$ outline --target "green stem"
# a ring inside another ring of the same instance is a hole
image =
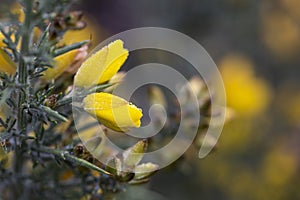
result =
[[[32,3],[34,3],[30,0],[25,1],[26,5],[25,20],[22,29],[22,34],[21,53],[20,51],[21,55],[20,61],[18,67],[18,85],[21,85],[23,88],[27,83],[28,71],[28,67],[24,57],[28,55],[29,54],[30,42],[30,37],[32,30],[31,23],[32,19]],[[19,90],[18,101],[18,128],[21,133],[25,128],[26,130],[26,117],[24,114],[23,110],[23,106],[26,100],[27,93],[26,89],[21,89]]]
[[[92,170],[94,170],[104,174],[111,175],[110,173],[103,169],[85,160],[69,154],[69,152],[60,150],[58,149],[53,149],[40,146],[42,147],[33,147],[32,150],[45,153],[51,154],[56,156],[64,160],[66,160],[76,164],[80,166],[86,167]]]
[[[60,107],[65,105],[68,104],[72,103],[72,101],[82,100],[82,99],[88,95],[93,93],[100,92],[104,91],[105,89],[114,85],[115,84],[108,83],[106,84],[97,85],[91,88],[85,92],[83,92],[79,94],[75,97],[71,94],[70,94],[64,98],[58,101],[56,105],[56,107]],[[72,92],[74,92],[73,90]]]
[[[25,19],[24,23],[22,27],[22,40],[20,54],[19,64],[17,70],[18,78],[17,76],[16,85],[21,86],[18,90],[18,102],[17,126],[18,134],[26,134],[26,126],[27,128],[26,120],[27,122],[26,115],[24,112],[24,106],[26,102],[27,96],[27,89],[28,65],[26,62],[25,57],[29,54],[30,36],[32,32],[31,22],[32,20],[32,8],[33,0],[25,0]],[[27,144],[23,141],[16,141],[15,154],[14,170],[16,174],[20,174],[23,170],[24,160],[23,155],[24,151],[24,147]],[[19,181],[16,183],[20,193],[15,193],[15,199],[19,199],[22,194],[23,189],[23,185]]]
[[[66,122],[68,121],[68,119],[57,112],[58,111],[53,110],[50,108],[46,106],[41,105],[41,107],[48,115],[53,117],[61,121]]]
[[[68,98],[64,98],[58,101],[55,107],[59,107],[63,106],[67,104],[71,104],[72,102],[72,97],[66,97]]]
[[[85,40],[85,41],[80,42],[66,46],[59,49],[56,49],[54,52],[54,57],[61,55],[75,49],[81,48],[83,46],[89,43],[90,42],[89,40]]]

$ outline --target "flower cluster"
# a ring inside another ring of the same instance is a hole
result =
[[[123,171],[127,169],[125,164],[139,153],[140,158],[145,153],[147,141],[140,141],[135,145],[129,147],[123,160],[117,160],[125,165],[123,169],[118,168],[114,171],[104,163],[100,163],[84,146],[78,138],[72,113],[72,97],[77,95],[81,108],[110,130],[121,132],[125,132],[132,128],[140,127],[143,114],[141,109],[122,98],[110,93],[119,83],[124,76],[125,72],[118,72],[130,53],[124,47],[123,41],[117,40],[109,44],[86,59],[91,41],[77,41],[73,43],[64,42],[64,35],[73,33],[84,28],[86,24],[82,20],[82,11],[69,11],[72,1],[48,0],[42,2],[28,0],[24,0],[19,4],[14,5],[10,14],[13,18],[0,25],[0,161],[0,199],[40,199],[46,195],[50,198],[76,198],[80,197],[101,198],[121,190],[121,182],[145,182],[152,173],[158,170],[158,166],[151,163],[139,164],[140,159],[131,162],[130,169],[136,169],[138,173],[131,173],[125,177]],[[108,158],[114,157],[114,153],[105,148]],[[69,188],[61,195],[61,188],[65,187],[65,183]],[[95,129],[88,129],[91,134],[95,134]],[[144,169],[152,171],[143,174]],[[16,186],[20,192],[15,192]]]
[[[101,92],[97,93],[93,93],[84,98],[83,103],[84,109],[90,114],[98,119],[103,124],[109,128],[116,131],[127,131],[131,127],[139,127],[141,123],[140,119],[142,116],[142,111],[134,105],[119,97],[106,92]],[[128,56],[128,50],[123,48],[123,42],[120,40],[116,40],[100,50],[87,59],[80,67],[74,79],[74,83],[76,87],[88,88],[108,81],[115,75],[126,60]]]

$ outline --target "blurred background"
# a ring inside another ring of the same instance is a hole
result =
[[[226,124],[219,140],[217,150],[205,158],[200,160],[197,156],[197,152],[191,152],[180,161],[158,172],[147,185],[130,187],[126,195],[134,194],[131,199],[139,199],[139,194],[145,199],[202,199],[211,200],[216,199],[225,200],[242,199],[246,200],[281,199],[300,199],[300,175],[299,171],[300,151],[299,119],[300,115],[300,55],[300,0],[262,0],[258,1],[248,0],[173,0],[155,1],[149,0],[129,1],[117,0],[110,1],[98,0],[84,0],[79,7],[84,10],[88,23],[87,32],[93,32],[92,36],[95,43],[115,34],[128,29],[145,26],[155,26],[173,29],[181,32],[195,39],[206,49],[221,71],[226,89],[228,106],[234,110],[234,118]]]
[[[300,137],[299,133],[300,105],[300,1],[296,0],[168,0],[161,1],[145,0],[113,0],[109,1],[99,0],[83,0],[77,7],[83,10],[88,24],[87,29],[65,36],[65,42],[70,43],[92,38],[94,45],[119,32],[138,27],[153,26],[168,28],[184,33],[197,41],[205,48],[217,65],[223,77],[226,90],[228,107],[233,109],[234,118],[225,125],[216,150],[204,159],[198,159],[197,151],[189,150],[185,156],[173,165],[161,170],[145,185],[129,187],[127,193],[122,194],[124,199],[178,199],[233,200],[237,199],[252,200],[300,199]]]

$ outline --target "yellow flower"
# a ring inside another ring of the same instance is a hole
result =
[[[83,21],[85,21],[87,25],[84,29],[78,30],[69,30],[64,34],[62,39],[59,43],[58,46],[70,45],[74,43],[80,42],[86,40],[91,40],[90,46],[91,48],[92,49],[96,47],[95,45],[101,42],[102,36],[101,29],[100,29],[98,24],[93,21],[92,18],[85,15],[83,18]]]
[[[14,3],[11,8],[10,11],[11,13],[17,17],[19,22],[23,23],[25,19],[25,14],[21,4],[17,3]],[[42,32],[38,27],[34,27],[33,30],[33,41],[36,42],[40,36],[41,36]],[[21,42],[21,38],[18,44],[18,48],[20,49]]]
[[[262,37],[264,43],[269,50],[275,55],[282,59],[289,59],[295,57],[293,56],[297,56],[300,48],[300,29],[296,20],[294,20],[285,13],[273,11],[274,12],[267,12],[263,14],[262,25]]]
[[[54,58],[54,64],[53,68],[49,68],[45,71],[44,72],[42,77],[40,78],[45,81],[55,79],[61,75],[72,63],[74,60],[74,59],[78,52],[78,48],[74,50],[70,51]]]
[[[288,16],[292,16],[296,21],[300,19],[299,6],[300,8],[300,1],[298,0],[281,0],[279,1],[285,11],[287,11],[287,14]]]
[[[0,164],[6,169],[10,167],[12,163],[13,156],[13,152],[12,151],[8,153],[5,152],[1,146],[0,147]]]
[[[116,131],[123,132],[128,131],[130,127],[140,127],[140,119],[142,116],[142,110],[138,108],[134,105],[121,98],[105,92],[91,94],[84,98],[83,103],[84,109],[91,115],[97,119],[104,125],[109,128]],[[84,62],[78,71],[74,79],[75,86],[86,88],[108,81],[115,75],[126,60],[128,56],[128,50],[123,48],[123,41],[119,40],[116,40],[94,54]]]
[[[220,67],[225,87],[227,100],[227,105],[237,111],[237,114],[241,114],[245,116],[254,116],[264,111],[268,105],[270,100],[270,90],[266,82],[262,79],[256,77],[254,73],[253,66],[250,60],[245,57],[238,55],[229,55],[224,58],[220,63]]]
[[[23,10],[21,5],[18,3],[14,3],[11,8],[10,11],[12,14],[17,16],[19,21],[20,22],[24,22],[25,16],[25,14]]]
[[[73,63],[74,59],[78,52],[78,49],[76,49],[61,55],[54,58],[54,66],[53,68],[49,68],[44,72],[42,77],[41,79],[45,81],[54,79],[60,76],[66,69],[68,67]],[[11,75],[15,74],[16,70],[16,65],[11,59],[8,55],[3,49],[6,45],[3,41],[4,40],[4,36],[0,32],[0,72],[4,72],[9,74]]]
[[[297,155],[294,153],[286,149],[286,147],[276,147],[266,154],[266,158],[264,160],[262,167],[262,176],[267,184],[272,185],[273,187],[277,186],[279,187],[283,187],[289,183],[292,178],[296,175],[297,171]]]
[[[75,77],[75,85],[78,86],[87,88],[88,87],[106,82],[110,79],[115,75],[126,60],[128,56],[128,50],[123,48],[123,43],[121,40],[117,40],[100,50],[94,54],[82,64]]]
[[[15,73],[16,69],[15,64],[8,55],[3,49],[6,45],[3,41],[5,37],[4,36],[1,32],[0,35],[0,72],[4,72],[9,74],[11,75]]]
[[[142,116],[142,111],[134,105],[121,98],[108,93],[100,92],[102,93],[96,93],[88,95],[83,101],[84,105],[84,109],[90,114],[95,117],[104,125],[116,131],[127,131],[129,127],[140,127],[141,122],[139,121]]]

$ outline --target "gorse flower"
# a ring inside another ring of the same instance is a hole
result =
[[[87,96],[83,101],[84,105],[84,109],[90,114],[98,119],[103,125],[116,131],[127,131],[129,127],[140,127],[141,122],[139,121],[142,116],[142,111],[134,105],[119,97],[108,93],[101,92],[99,93],[94,93]]]
[[[116,41],[103,48],[94,54],[82,64],[77,73],[75,77],[75,85],[86,88],[99,84],[103,83],[111,79],[119,70],[126,60],[128,56],[128,50],[123,48],[123,42],[120,40],[116,40]]]
[[[132,127],[140,127],[140,119],[142,116],[142,111],[134,105],[119,97],[104,92],[90,94],[83,99],[83,107],[88,113],[98,119],[102,124],[111,129],[116,131],[123,132],[128,131]],[[116,40],[100,50],[87,59],[82,65],[75,76],[74,82],[76,87],[88,88],[108,81],[115,75],[126,60],[128,56],[128,50],[123,48],[123,42],[120,40]]]
[[[49,68],[44,72],[42,77],[40,77],[44,80],[50,80],[54,79],[58,77],[71,65],[79,50],[78,49],[74,49],[76,50],[73,50],[61,55],[54,58],[54,66],[53,68]]]
[[[128,57],[128,50],[124,48],[122,40],[117,40],[104,47],[100,51],[96,51],[87,59],[88,51],[92,44],[97,44],[97,38],[93,28],[85,30],[85,23],[80,10],[70,10],[75,0],[36,1],[26,0],[19,0],[8,12],[1,24],[0,39],[0,199],[40,199],[47,194],[51,199],[62,198],[67,195],[70,199],[105,199],[123,190],[125,182],[131,184],[144,183],[159,169],[158,165],[151,163],[139,163],[146,152],[147,140],[138,141],[135,145],[127,144],[123,138],[128,136],[124,134],[117,134],[123,142],[122,146],[127,146],[126,152],[107,146],[105,136],[100,134],[99,125],[95,121],[100,123],[104,133],[108,135],[115,131],[124,132],[141,125],[142,110],[121,97],[111,94],[124,78],[126,72],[118,72]],[[76,120],[77,112],[73,112],[71,105],[88,115],[84,119]],[[60,186],[68,184],[68,188],[61,194]],[[34,193],[30,192],[32,188],[38,189]],[[42,180],[44,187],[38,187]],[[18,188],[20,192],[16,192],[14,188]],[[117,154],[118,158],[112,160]]]
[[[44,81],[49,81],[55,79],[61,75],[73,62],[79,51],[79,49],[75,49],[75,50],[70,51],[54,58],[53,61],[53,68],[49,68],[47,69],[43,72],[43,76],[40,78]],[[0,72],[4,72],[11,75],[14,75],[16,71],[16,65],[11,59],[9,55],[5,52],[3,48],[7,45],[3,42],[4,38],[3,34],[0,33]]]
[[[50,81],[59,77],[73,62],[75,58],[80,51],[80,49],[76,49],[71,51],[70,51],[63,54],[55,57],[53,60],[53,66],[52,68],[48,68],[43,72],[43,76],[40,77],[44,81]],[[14,75],[16,71],[16,65],[12,60],[8,54],[4,51],[4,47],[6,47],[6,44],[4,42],[5,37],[1,32],[0,34],[0,72],[4,72],[11,75]],[[18,18],[18,21],[22,23],[24,21],[25,15],[21,5],[16,3],[12,7],[10,12]],[[34,27],[33,32],[34,40],[38,40],[36,39],[41,35],[41,31],[36,27]],[[17,49],[20,49],[20,41],[17,46]],[[14,40],[14,34],[10,37]]]
[[[4,72],[7,73],[11,75],[15,73],[16,69],[16,65],[15,64],[11,59],[8,54],[4,51],[4,48],[6,45],[3,40],[4,40],[5,37],[4,36],[1,32],[0,35],[0,72]]]
[[[253,69],[253,65],[250,59],[244,56],[236,54],[232,54],[227,56],[221,60],[220,64],[221,73],[223,77],[224,84],[226,91],[227,100],[227,105],[232,108],[238,113],[245,116],[255,116],[259,114],[265,110],[268,106],[270,99],[271,93],[270,89],[267,84],[263,79],[256,77]]]
[[[49,68],[43,72],[43,76],[40,78],[45,81],[49,81],[54,79],[60,76],[73,62],[79,50],[75,48],[75,50],[70,51],[54,58],[53,64],[53,68]],[[16,65],[11,59],[9,55],[5,52],[3,48],[7,45],[3,42],[4,38],[3,34],[0,33],[0,72],[4,72],[11,75],[15,74],[16,70]]]

